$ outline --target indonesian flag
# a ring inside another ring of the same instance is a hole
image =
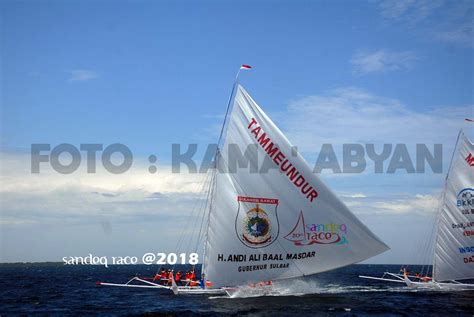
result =
[[[244,64],[242,65],[241,65],[240,69],[249,69],[253,68],[249,65]]]

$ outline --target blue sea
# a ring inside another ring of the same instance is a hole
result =
[[[354,265],[288,282],[277,282],[274,286],[281,291],[281,295],[275,296],[247,297],[232,298],[200,296],[176,296],[165,290],[105,287],[96,285],[97,281],[123,283],[135,276],[152,277],[159,267],[139,265],[105,267],[101,266],[66,266],[61,263],[36,263],[32,264],[0,264],[0,316],[21,315],[73,315],[77,316],[92,315],[104,315],[191,316],[195,315],[210,316],[374,316],[474,316],[474,291],[458,292],[452,293],[417,291],[408,289],[401,284],[380,282],[361,279],[357,275],[374,275],[379,276],[385,271],[399,271],[400,265]],[[417,267],[412,267],[412,272],[416,271]]]

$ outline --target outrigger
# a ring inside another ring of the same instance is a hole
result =
[[[243,287],[231,287],[209,288],[204,288],[201,286],[192,286],[188,285],[182,286],[178,286],[174,278],[171,281],[171,286],[162,285],[145,279],[144,278],[134,277],[126,283],[122,284],[102,282],[98,282],[95,284],[102,286],[124,287],[135,288],[146,288],[159,289],[173,292],[173,294],[178,295],[226,295],[230,297],[240,291],[244,292],[248,296],[254,296],[271,295],[280,294],[272,288],[272,282],[270,281],[262,282],[253,284]],[[143,284],[132,284],[135,282],[139,282]],[[163,279],[162,281],[168,282],[168,279]]]
[[[410,288],[428,290],[452,291],[467,290],[474,290],[474,284],[469,284],[463,283],[453,280],[449,282],[438,282],[427,276],[422,277],[415,275],[410,275],[405,269],[403,274],[394,273],[386,272],[380,277],[367,276],[359,275],[360,278],[382,281],[400,283],[404,284]]]
[[[146,288],[159,289],[163,290],[172,291],[176,295],[180,294],[213,295],[224,295],[226,294],[230,296],[228,292],[232,291],[232,288],[204,288],[201,286],[190,286],[188,280],[187,285],[183,286],[178,286],[173,277],[171,280],[171,286],[161,284],[138,277],[134,277],[127,282],[123,284],[112,283],[102,282],[98,282],[95,284],[102,286],[124,287],[135,288]],[[168,283],[169,279],[163,279],[159,280]],[[134,284],[137,282],[142,284]]]

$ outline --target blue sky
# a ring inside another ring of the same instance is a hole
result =
[[[165,214],[170,222],[186,219],[187,201],[193,197],[193,190],[186,191],[186,184],[200,181],[196,175],[180,175],[182,180],[174,181],[172,177],[152,178],[143,166],[119,179],[104,174],[92,176],[80,172],[67,176],[48,171],[35,178],[28,172],[31,143],[83,143],[124,143],[135,153],[137,165],[146,166],[146,156],[156,154],[164,171],[171,161],[171,143],[198,143],[201,149],[216,140],[235,72],[243,62],[255,67],[243,75],[240,81],[276,123],[301,150],[311,165],[315,162],[321,143],[371,143],[444,144],[445,168],[458,130],[461,126],[472,135],[472,129],[461,120],[473,113],[473,4],[468,1],[383,1],[233,1],[192,2],[140,1],[3,1],[0,5],[2,17],[1,38],[2,65],[1,138],[2,160],[2,261],[59,260],[67,247],[73,254],[95,252],[122,254],[137,252],[137,243],[144,248],[172,249],[171,244],[159,241],[156,232],[168,238],[164,223],[149,223],[155,216]],[[431,209],[442,187],[443,175],[430,173],[411,175],[402,172],[395,175],[375,175],[370,170],[360,175],[328,175],[324,178],[336,192],[346,197],[348,205],[395,250],[376,261],[400,263],[402,251],[397,252],[395,232],[390,235],[385,225],[390,219],[404,223],[424,216],[419,207]],[[126,197],[121,203],[103,196],[97,201],[92,191]],[[177,206],[177,196],[189,195],[178,208],[182,216],[174,215],[171,206]],[[163,192],[165,198],[150,205],[149,194]],[[413,226],[414,237],[421,237],[423,233]],[[57,244],[56,252],[41,246]],[[125,239],[141,229],[143,235]],[[16,250],[20,245],[28,251],[20,254]],[[359,110],[376,109],[376,115]]]

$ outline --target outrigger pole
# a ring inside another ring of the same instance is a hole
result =
[[[169,289],[169,287],[155,283],[142,279],[138,277],[131,278],[127,283],[123,284],[110,283],[102,282],[96,282],[97,285],[106,286],[126,287],[145,288],[152,288]],[[134,281],[138,281],[146,284],[148,285],[145,285],[129,284]]]

